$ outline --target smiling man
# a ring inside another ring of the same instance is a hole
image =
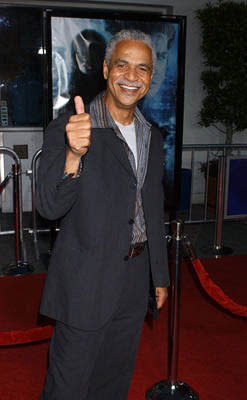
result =
[[[137,31],[120,31],[107,46],[103,70],[104,77],[107,81],[107,91],[98,95],[85,109],[81,96],[75,96],[75,113],[71,115],[64,114],[49,125],[45,137],[39,172],[37,191],[37,207],[41,215],[49,219],[61,219],[61,227],[52,254],[42,298],[41,313],[57,320],[50,347],[49,366],[41,400],[126,400],[133,371],[142,328],[147,309],[150,285],[154,286],[158,310],[162,307],[166,299],[169,282],[164,226],[163,163],[162,139],[160,132],[149,124],[137,108],[137,103],[148,92],[154,71],[156,55],[151,39],[144,33]]]
[[[153,68],[152,51],[145,43],[134,40],[122,40],[116,44],[115,49],[110,59],[108,56],[106,61],[105,59],[103,68],[104,76],[108,81],[105,99],[105,104],[114,119],[127,125],[132,122],[134,109],[138,101],[148,92],[151,82],[153,74]],[[124,113],[123,109],[127,109]]]

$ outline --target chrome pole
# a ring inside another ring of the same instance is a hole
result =
[[[32,159],[31,166],[31,170],[32,178],[31,182],[32,190],[32,226],[33,232],[32,230],[33,236],[34,246],[36,258],[38,261],[39,257],[38,241],[37,234],[37,216],[35,204],[36,184],[36,163],[42,152],[40,148],[34,155]]]
[[[174,278],[172,284],[171,291],[172,289],[171,298],[172,298],[171,305],[171,318],[170,329],[169,352],[169,359],[168,378],[171,385],[171,389],[175,388],[177,380],[178,370],[178,346],[179,328],[180,294],[181,293],[180,286],[181,267],[182,253],[182,243],[183,225],[181,221],[173,221],[171,224],[172,235],[173,241],[173,251],[175,251],[174,258]]]
[[[171,222],[172,237],[173,241],[173,250],[175,254],[173,258],[174,264],[174,278],[172,281],[170,308],[169,350],[168,371],[168,380],[164,380],[157,383],[146,393],[146,400],[199,400],[199,396],[195,394],[189,385],[181,381],[177,381],[178,375],[179,343],[179,331],[180,297],[180,278],[182,255],[183,228],[183,224],[181,220]]]
[[[221,245],[222,234],[223,214],[224,204],[224,184],[225,162],[225,157],[223,156],[219,158],[218,177],[217,192],[216,213],[215,230],[213,250],[213,254],[217,257],[227,255],[232,253],[232,249]]]
[[[15,223],[15,239],[16,259],[16,265],[18,265],[22,262],[21,259],[21,233],[20,235],[22,225],[21,224],[20,200],[19,185],[19,169],[17,164],[13,164],[12,168],[13,176],[14,199],[14,203]]]
[[[15,231],[16,239],[15,243],[16,259],[15,263],[12,263],[3,268],[3,275],[20,275],[30,273],[34,270],[28,263],[26,259],[26,252],[24,244],[23,227],[23,221],[22,192],[21,165],[20,159],[16,153],[12,149],[7,147],[1,146],[0,148],[0,152],[4,152],[11,155],[14,159],[15,163],[13,166],[14,198],[15,227]]]
[[[192,203],[193,197],[194,179],[194,162],[195,154],[194,149],[192,149],[191,156],[191,180],[190,195],[189,212],[188,218],[190,222],[192,219]]]

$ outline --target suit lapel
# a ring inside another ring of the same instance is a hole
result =
[[[122,166],[126,171],[127,173],[131,175],[136,179],[135,175],[132,168],[128,158],[127,154],[123,141],[119,138],[118,138],[113,129],[109,128],[94,128],[94,133],[97,135],[101,135],[101,138],[104,140],[105,144],[110,150],[116,158],[117,160]]]
[[[154,141],[153,135],[151,130],[151,135],[149,151],[148,159],[147,168],[145,179],[143,185],[143,189],[147,189],[145,188],[148,187],[149,183],[149,176],[153,176],[152,174],[152,170],[154,166],[153,149],[153,139]],[[151,174],[150,172],[151,170]]]

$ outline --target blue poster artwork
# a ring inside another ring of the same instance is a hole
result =
[[[238,218],[247,216],[247,185],[245,180],[242,176],[246,176],[247,166],[247,158],[239,156],[238,158],[233,158],[229,157],[228,162],[228,169],[226,189],[226,198],[225,217],[231,218],[232,217]]]
[[[162,20],[154,21],[79,18],[69,17],[59,17],[53,16],[51,20],[52,50],[52,79],[53,101],[53,118],[72,107],[74,96],[80,94],[86,103],[90,102],[97,93],[105,89],[106,82],[103,78],[102,69],[106,44],[116,32],[122,29],[137,29],[143,31],[151,36],[157,52],[157,61],[151,86],[148,93],[138,106],[147,120],[159,127],[163,135],[164,159],[166,186],[169,192],[173,190],[174,182],[176,129],[177,125],[177,107],[179,40],[179,24]]]

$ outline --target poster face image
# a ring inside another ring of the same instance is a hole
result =
[[[153,21],[80,18],[51,16],[52,88],[53,118],[57,117],[60,113],[68,110],[73,107],[73,100],[75,95],[81,95],[85,103],[89,103],[98,93],[106,88],[106,82],[103,77],[102,69],[106,45],[115,33],[123,29],[137,29],[149,34],[156,48],[157,58],[154,75],[150,89],[146,96],[137,105],[147,120],[160,128],[164,139],[165,179],[168,192],[174,190],[175,147],[177,128],[177,104],[179,49],[179,24],[162,20]]]

